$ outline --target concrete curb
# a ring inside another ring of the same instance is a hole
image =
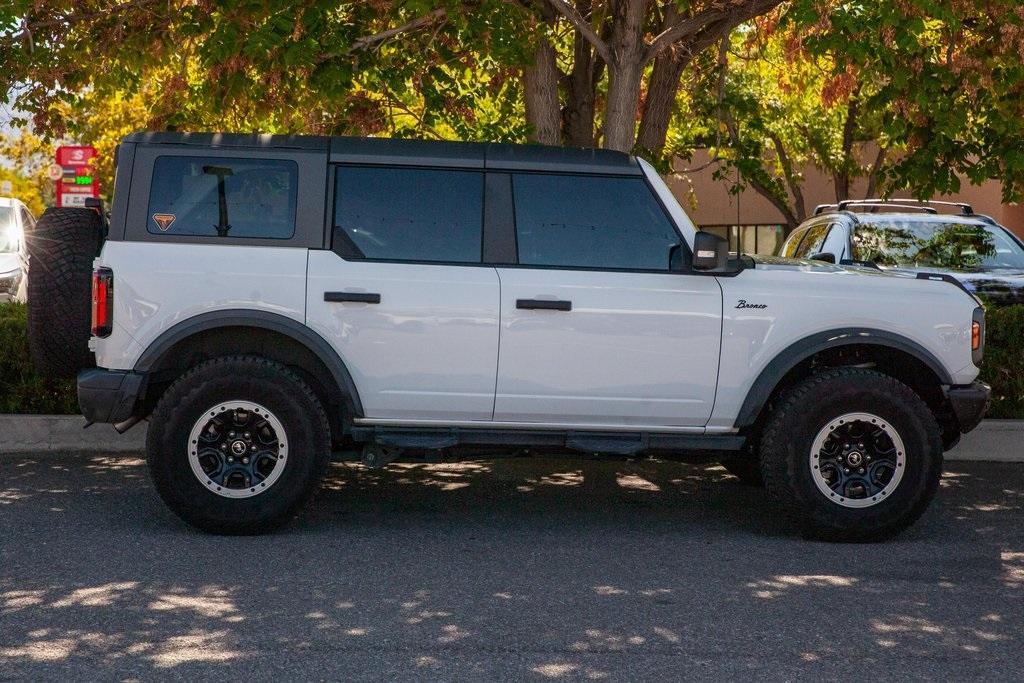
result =
[[[27,415],[1,414],[0,419],[0,455],[14,454],[77,453],[139,453],[144,450],[147,424],[143,421],[121,436],[109,424],[98,424],[84,430],[85,420],[79,416]],[[1024,463],[1024,420],[986,420],[976,430],[964,436],[960,444],[946,455],[946,459],[952,461],[979,461]]]
[[[985,420],[973,431],[963,436],[961,442],[952,450],[945,455],[947,460],[1024,463],[1024,420]]]
[[[141,452],[145,445],[146,423],[140,423],[123,435],[119,435],[110,424],[97,424],[85,429],[85,420],[82,416],[26,415],[4,414],[0,416],[0,454],[32,453],[36,454],[78,452],[105,453]]]

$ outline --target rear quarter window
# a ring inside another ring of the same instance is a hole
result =
[[[155,159],[147,214],[147,231],[152,234],[238,238],[289,239],[295,234],[298,166],[294,161],[267,159],[230,158],[207,156],[162,156]]]

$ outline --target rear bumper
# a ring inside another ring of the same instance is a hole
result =
[[[960,432],[965,433],[972,431],[980,423],[988,409],[990,401],[991,387],[984,382],[976,381],[969,385],[952,386],[947,389],[946,393],[959,424]]]
[[[146,375],[130,371],[96,368],[82,371],[78,376],[77,382],[79,406],[83,415],[90,423],[120,423],[132,418],[138,400],[144,390]]]

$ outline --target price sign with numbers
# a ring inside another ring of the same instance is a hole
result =
[[[93,146],[60,146],[56,152],[56,163],[51,167],[55,185],[56,207],[83,207],[87,198],[100,196],[100,186],[93,167],[97,152]],[[60,167],[60,175],[56,178],[56,167]]]

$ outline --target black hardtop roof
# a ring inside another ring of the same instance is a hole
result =
[[[233,148],[327,152],[331,162],[482,168],[498,170],[549,170],[553,171],[639,175],[641,171],[635,157],[612,150],[498,143],[482,143],[390,138],[335,137],[319,136],[216,133],[139,132],[125,136],[124,142],[150,144],[182,145],[213,148]]]

